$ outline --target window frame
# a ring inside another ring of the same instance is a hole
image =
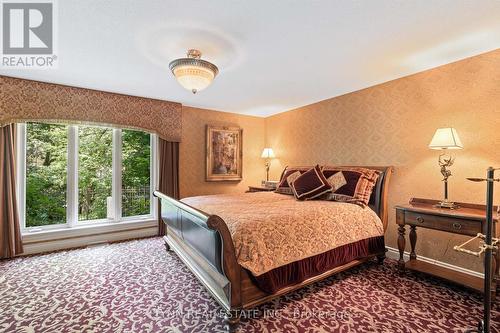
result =
[[[150,214],[127,217],[122,217],[122,129],[107,127],[113,130],[112,159],[112,188],[113,218],[79,221],[78,211],[79,199],[78,193],[79,187],[79,134],[78,125],[68,124],[67,136],[68,140],[67,149],[67,174],[66,223],[30,227],[26,227],[26,160],[27,134],[26,123],[17,123],[16,155],[17,163],[17,199],[19,216],[22,234],[28,234],[43,231],[51,231],[65,229],[73,229],[103,226],[123,222],[143,222],[157,219],[157,200],[154,200],[153,192],[156,187],[158,177],[157,154],[157,134],[146,132],[150,137]]]

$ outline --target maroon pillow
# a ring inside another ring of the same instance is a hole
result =
[[[280,178],[280,181],[275,191],[277,193],[292,195],[293,195],[293,191],[288,183],[287,178],[292,174],[298,171],[302,174],[311,169],[312,167],[313,166],[299,167],[288,167],[287,165],[283,171]]]
[[[327,178],[336,173],[342,171],[347,183],[333,193],[328,194],[324,199],[326,200],[352,202],[364,206],[368,205],[372,191],[375,185],[380,173],[379,171],[360,167],[348,167],[324,166],[322,169],[323,175]]]
[[[291,185],[292,190],[295,196],[299,200],[310,200],[320,196],[332,190],[332,188],[328,181],[323,174],[319,166],[317,164],[315,167],[305,172],[298,177]]]

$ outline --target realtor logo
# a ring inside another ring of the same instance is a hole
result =
[[[33,2],[10,0],[3,0],[2,5],[2,67],[19,68],[54,68],[57,57],[54,53],[55,22],[54,1],[42,1]]]

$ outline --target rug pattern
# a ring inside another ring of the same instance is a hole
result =
[[[166,252],[160,237],[94,247],[0,261],[0,332],[46,333],[79,332],[225,332],[229,330],[223,322],[223,311],[182,263],[173,252]],[[466,328],[474,327],[482,314],[481,295],[461,287],[414,273],[399,274],[394,261],[388,259],[385,264],[368,263],[295,292],[244,314],[240,325],[232,331],[242,332],[464,332]],[[500,307],[496,301],[493,312],[493,332],[498,332],[500,325]]]

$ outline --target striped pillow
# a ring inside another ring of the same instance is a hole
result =
[[[364,206],[368,205],[372,192],[381,171],[358,167],[348,167],[324,166],[322,168],[323,175],[327,178],[341,171],[347,183],[336,190],[335,192],[329,193],[323,197],[324,200],[339,201],[355,203]]]

